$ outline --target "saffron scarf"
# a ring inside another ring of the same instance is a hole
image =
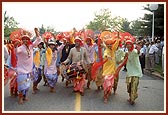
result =
[[[50,66],[51,65],[52,57],[52,49],[48,47],[46,51],[46,57],[47,65]]]
[[[36,51],[35,55],[33,59],[34,63],[36,66],[37,67],[39,67],[40,63],[40,51]]]

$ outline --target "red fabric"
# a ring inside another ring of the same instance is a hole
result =
[[[22,37],[22,40],[26,39],[24,38],[28,39],[27,45],[30,46],[32,43],[29,36],[24,36],[26,37]]]
[[[122,40],[120,38],[119,43],[119,47],[122,48]]]
[[[76,36],[78,36],[83,39],[86,38],[85,31],[86,30],[80,30],[77,34]]]
[[[123,36],[127,37],[131,37],[132,36],[129,32],[125,32],[124,31]]]
[[[11,42],[15,45],[17,42],[18,44],[17,43],[18,47],[21,45],[21,40],[16,38],[14,41]]]
[[[124,32],[123,34],[122,32],[122,35],[125,41],[126,40],[130,40],[134,42],[135,42],[135,40],[133,36],[129,33],[128,32]]]
[[[21,40],[21,35],[23,30],[22,29],[18,29],[14,31],[10,34],[10,40],[15,41],[13,40],[17,39]]]
[[[29,36],[30,39],[33,35],[33,32],[20,28],[14,31],[10,34],[10,39],[13,41],[15,41],[15,39],[21,40],[23,38],[21,37],[25,35]]]
[[[16,71],[10,68],[8,70],[8,77],[11,78],[15,75],[16,75]]]
[[[41,36],[44,38],[48,41],[48,39],[52,38],[53,36],[51,32],[46,32]]]
[[[102,65],[104,65],[100,62],[94,62],[91,69],[91,74],[92,80],[95,80],[96,78],[96,74],[98,70],[98,68]]]
[[[136,40],[136,38],[132,36],[131,38],[130,36],[130,40],[134,43]]]
[[[66,41],[69,41],[70,43],[70,36],[68,35],[66,36],[65,37]]]
[[[70,32],[63,32],[63,36],[66,36],[64,37],[69,36],[70,36]]]
[[[10,79],[10,89],[11,89],[15,90],[13,92],[17,91],[17,80],[16,71],[15,71],[12,69],[8,69],[8,76]]]
[[[115,72],[114,77],[118,77],[119,72],[121,69],[126,63],[128,59],[128,55],[127,55],[124,60],[123,63],[120,64],[117,68]]]
[[[130,50],[131,52],[134,48],[134,46],[132,41],[131,40],[127,40],[126,42],[126,46],[128,44],[132,45],[131,49]]]
[[[15,88],[13,89],[17,90],[17,79],[16,75],[12,77],[10,83],[10,88]]]
[[[100,36],[100,37],[102,41],[106,41],[107,39],[111,39],[112,37],[112,33],[108,31],[103,31]]]
[[[58,34],[57,33],[56,38],[57,40],[61,40],[62,39],[62,35]]]
[[[28,44],[28,46],[32,44],[32,43],[29,39]]]
[[[118,38],[119,40],[119,47],[122,47],[122,42],[124,41],[124,37],[121,35],[124,33],[120,32],[112,32],[112,36],[113,34],[114,38]]]
[[[102,50],[101,43],[100,35],[98,38],[98,56],[100,57],[98,57],[100,61],[99,62],[95,62],[92,66],[91,71],[91,76],[93,80],[95,80],[97,71],[98,71],[98,67],[99,69],[102,65],[103,67],[103,64],[108,60],[104,60],[103,62]]]
[[[85,32],[85,37],[89,37],[93,38],[94,36],[94,31],[90,29],[87,29]]]
[[[83,43],[81,39],[79,38],[75,38],[75,41],[73,42],[80,42],[80,46],[83,46]]]
[[[107,62],[107,59],[101,62],[94,62],[93,66],[92,64],[91,72],[91,76],[94,81],[96,77],[96,74],[98,70],[102,65],[103,67],[103,64]]]
[[[107,45],[113,45],[116,41],[116,39],[107,39],[103,42]]]
[[[112,34],[113,39],[114,38],[118,38],[122,40],[123,38],[122,34],[124,33],[120,32],[111,32]]]
[[[91,37],[86,37],[84,41],[86,42],[86,41],[90,40],[90,46],[94,45],[93,44],[93,42],[91,41],[93,41]]]
[[[106,95],[106,93],[111,93],[112,87],[114,83],[114,78],[116,78],[112,75],[110,76],[106,76],[104,77],[103,88],[105,94],[103,95]]]
[[[100,38],[100,36],[98,36],[98,51],[100,62],[104,61],[103,60],[103,57],[101,44],[102,42]]]
[[[33,35],[34,34],[30,31],[28,31],[24,29],[20,28],[21,29],[18,29],[14,31],[10,34],[10,38],[14,43],[18,41],[19,42],[21,42],[22,38],[22,37],[25,38],[22,36],[26,36],[24,37],[29,38],[28,45],[28,46],[32,44],[32,41],[31,43],[30,39]]]
[[[15,48],[13,47],[11,51],[11,63],[12,67],[16,68],[17,62],[17,56],[16,58]]]
[[[73,79],[73,86],[74,86],[73,90],[75,91],[84,92],[84,87],[86,80],[85,82],[85,77],[80,78],[82,79],[75,79],[77,78]]]
[[[9,55],[10,53],[11,55],[11,51],[14,46],[13,44],[8,44],[6,45],[7,47]]]
[[[129,32],[112,32],[112,35],[116,37],[114,38],[119,38],[121,41],[121,43],[126,40],[132,40],[134,43],[135,39]]]

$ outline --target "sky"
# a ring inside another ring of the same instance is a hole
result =
[[[95,2],[85,2],[75,3],[69,2],[65,3],[57,2],[26,2],[4,2],[2,3],[3,15],[5,11],[7,11],[7,15],[14,18],[19,24],[18,26],[21,28],[30,29],[28,30],[33,30],[34,27],[41,27],[43,23],[45,28],[48,26],[52,27],[57,31],[70,31],[74,27],[78,30],[82,29],[87,24],[94,19],[95,16],[94,13],[100,11],[100,9],[107,8],[111,11],[111,14],[112,18],[116,16],[119,16],[123,18],[127,18],[129,22],[130,21],[135,20],[139,18],[144,16],[145,13],[150,13],[146,11],[144,11],[142,6],[146,6],[147,3],[137,2],[131,3],[130,1],[129,3],[125,2],[105,2],[101,3]]]

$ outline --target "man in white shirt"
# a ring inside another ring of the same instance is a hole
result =
[[[151,45],[151,46],[149,50],[149,56],[150,64],[150,68],[151,72],[155,71],[152,69],[154,69],[155,61],[155,52],[159,51],[158,50],[158,49],[154,43],[152,40]]]

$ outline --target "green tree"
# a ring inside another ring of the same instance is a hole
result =
[[[160,37],[164,36],[164,4],[158,4],[158,8],[155,12],[154,10],[154,24],[155,36],[162,36]],[[150,11],[152,13],[150,14],[146,14],[145,13],[144,18],[141,19],[145,21],[144,22],[142,26],[143,26],[147,27],[144,29],[144,32],[148,32],[146,34],[150,36],[152,35],[152,22],[153,16],[152,12],[149,7],[149,3],[148,5],[144,6],[144,10]]]
[[[98,30],[102,31],[107,29],[108,28],[112,27],[111,26],[112,20],[111,15],[111,11],[110,13],[109,9],[101,9],[100,11],[95,13],[95,17],[93,21],[90,21],[88,25],[86,25],[87,30],[88,29],[91,29],[95,31]]]
[[[115,17],[114,19],[113,17],[113,24],[112,22],[113,28],[117,28],[118,30],[119,31],[124,32],[128,32],[132,34],[133,33],[131,29],[131,22],[128,21],[128,19],[119,17]]]
[[[144,25],[144,21],[141,21],[141,19],[138,19],[131,22],[131,28],[130,26],[131,30],[131,33],[136,36],[143,36],[147,35],[147,33],[149,32],[145,31],[147,26]]]
[[[39,30],[40,34],[44,34],[46,32],[46,28],[45,30],[43,23],[40,29],[39,27]]]
[[[121,31],[125,31],[129,32],[131,31],[130,26],[130,22],[127,21],[129,20],[119,17],[121,16],[119,16],[112,18],[111,15],[111,11],[110,13],[109,9],[101,9],[100,11],[95,13],[95,17],[93,21],[89,21],[91,22],[87,25],[86,26],[87,29],[91,29],[95,31],[97,30],[101,31],[108,30],[112,31],[117,29],[117,30]]]
[[[18,28],[18,24],[20,23],[16,22],[14,18],[7,15],[7,11],[5,11],[4,16],[4,37],[9,37],[12,31],[13,31]]]
[[[41,35],[45,33],[46,32],[50,32],[54,35],[53,36],[57,33],[54,28],[55,27],[47,26],[47,27],[46,29],[42,23],[42,25],[39,29],[39,31]]]
[[[155,12],[155,27],[156,31],[155,29],[155,35],[158,36],[164,36],[164,5],[163,4],[159,4],[159,6],[157,10]]]
[[[130,22],[125,18],[123,18],[122,21],[121,29],[124,31],[132,33],[130,27],[130,23],[132,22]]]
[[[124,21],[124,19],[122,17],[118,16],[111,19],[111,25],[110,29],[113,30],[118,29],[116,30],[122,31],[123,28],[122,28]]]

